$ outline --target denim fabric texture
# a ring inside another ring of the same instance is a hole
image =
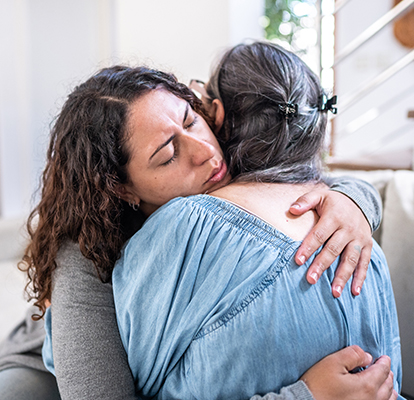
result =
[[[49,306],[46,311],[44,318],[45,323],[44,326],[46,334],[42,349],[42,354],[43,362],[45,366],[49,372],[56,376],[53,356],[52,337],[52,318],[51,307]]]
[[[401,382],[401,358],[397,314],[387,264],[381,249],[375,243],[366,280],[360,296],[352,296],[349,282],[338,300],[332,297],[331,286],[338,259],[314,286],[307,283],[305,273],[313,258],[302,266],[295,265],[294,254],[300,245],[262,220],[228,202],[205,194],[172,200],[153,214],[141,230],[127,243],[113,273],[113,286],[116,310],[120,332],[137,388],[142,394],[163,399],[240,399],[278,390],[297,381],[304,372],[323,357],[348,345],[357,344],[377,358],[385,353],[391,357],[395,388],[399,393]]]

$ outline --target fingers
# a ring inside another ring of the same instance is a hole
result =
[[[336,228],[336,224],[332,224],[332,220],[320,218],[318,222],[304,239],[295,256],[295,260],[298,265],[304,264],[315,251],[325,243],[334,232]],[[329,244],[329,248],[322,250],[322,256],[325,260],[324,265],[330,261],[327,265],[329,266],[341,252],[342,248],[339,247],[339,243],[330,240],[325,247]],[[328,256],[328,252],[332,253],[331,257]],[[336,257],[332,255],[336,253]],[[328,267],[325,267],[324,271]]]
[[[390,400],[397,400],[398,398],[398,394],[394,389],[391,396],[389,399]]]
[[[370,365],[372,361],[372,356],[368,353],[364,352],[359,346],[353,345],[331,354],[327,356],[311,367],[299,378],[305,382],[315,399],[344,400],[370,400],[374,399],[379,400],[396,400],[393,390],[393,375],[390,369],[390,358],[386,356],[380,357],[374,364]],[[355,373],[358,368],[364,369],[362,371]]]
[[[388,356],[381,356],[376,362],[365,370],[360,373],[360,375],[364,382],[366,382],[365,391],[372,394],[372,395],[376,394],[376,397],[372,397],[381,400],[388,400],[393,398],[393,374],[391,370],[390,371],[391,361]]]
[[[292,214],[299,215],[311,209],[316,209],[320,219],[303,241],[295,256],[295,262],[299,265],[303,265],[317,249],[324,245],[321,251],[314,259],[307,272],[306,279],[311,284],[315,284],[326,269],[330,267],[337,257],[341,254],[341,259],[332,284],[332,292],[334,297],[340,297],[348,280],[354,275],[351,287],[352,294],[357,295],[361,292],[362,286],[365,279],[372,249],[371,229],[364,215],[354,202],[342,194],[324,189],[317,189],[302,196],[289,208]]]
[[[396,393],[393,388],[393,373],[391,370],[391,359],[387,356],[382,356],[379,358],[371,365],[372,357],[369,353],[364,352],[359,346],[352,345],[332,355],[339,357],[338,360],[343,362],[347,371],[354,371],[359,367],[371,366],[353,376],[357,377],[357,376],[361,377],[360,382],[363,386],[361,389],[367,395],[367,398],[374,398],[378,400],[394,400],[399,396],[395,397]]]
[[[330,266],[343,251],[344,247],[348,245],[349,241],[344,230],[337,230],[326,243],[319,254],[316,256],[308,270],[307,277],[308,282],[312,284],[316,283],[324,271],[330,267]],[[307,245],[307,240],[314,242],[316,247],[318,243],[324,240],[326,234],[319,230],[318,225],[313,228],[318,230],[314,232],[311,231],[307,238],[304,239],[302,246],[307,246],[305,250],[313,250],[312,245]],[[356,264],[355,264],[351,271],[348,267],[348,270],[344,269],[343,273],[347,272],[349,274],[348,279],[352,274],[355,268]],[[297,253],[298,257],[302,256],[302,251],[300,247]],[[336,287],[341,281],[338,279]],[[349,264],[350,263],[344,265],[349,267]],[[319,223],[323,220],[321,219]],[[342,285],[343,290],[344,285]]]
[[[360,389],[364,388],[364,384],[357,374],[348,373],[358,367],[363,367],[371,363],[372,357],[358,346],[354,345],[340,350],[325,357],[310,368],[299,378],[305,382],[315,399],[344,400],[355,399],[356,397],[351,395],[358,394]]]
[[[334,356],[338,357],[338,360],[343,364],[346,371],[352,371],[359,367],[365,367],[372,362],[372,356],[368,353],[364,351],[357,345],[352,345],[341,350],[333,354]]]
[[[360,294],[367,272],[370,260],[372,245],[372,239],[370,244],[361,249],[357,241],[353,241],[348,244],[342,254],[340,263],[335,273],[335,277],[332,283],[332,292],[334,297],[339,298],[346,284],[352,275],[354,276],[351,288],[352,294],[356,296]]]
[[[359,264],[362,251],[357,241],[353,241],[347,244],[341,256],[340,264],[335,272],[335,276],[332,285],[332,292],[334,297],[340,297],[341,294],[346,284],[356,269]],[[362,286],[365,276],[363,276],[363,270],[359,270],[359,274],[358,287],[359,291]],[[355,287],[355,291],[357,291],[357,287]],[[367,265],[368,267],[369,258]],[[366,269],[365,274],[366,276]]]
[[[353,282],[351,288],[353,295],[359,295],[361,291],[366,275],[370,259],[373,242],[371,237],[359,237],[355,238],[355,234],[347,229],[343,228],[335,231],[326,243],[319,254],[315,258],[309,268],[306,276],[307,280],[310,284],[315,284],[326,269],[328,269],[338,256],[341,255],[340,263],[335,273],[335,277],[332,283],[332,292],[334,297],[340,297],[349,279],[354,275]],[[331,232],[331,225],[321,218],[318,223],[304,240],[297,252],[295,256],[295,261],[300,265],[311,256],[312,252],[321,246]]]
[[[291,206],[289,210],[293,215],[301,215],[306,212],[317,207],[323,200],[322,192],[317,190],[305,194],[298,198]]]
[[[356,296],[359,295],[362,289],[362,286],[365,280],[370,261],[371,252],[372,248],[372,241],[371,244],[363,248],[356,268],[354,274],[351,289],[352,294]]]
[[[399,397],[394,397],[396,392],[393,387],[393,374],[391,370],[387,378],[383,384],[380,387],[377,394],[377,399],[380,400],[387,400]]]

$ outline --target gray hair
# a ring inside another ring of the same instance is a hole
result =
[[[327,117],[325,113],[319,110],[320,97],[324,94],[318,78],[298,56],[274,44],[263,42],[237,45],[225,53],[212,75],[206,87],[210,99],[219,99],[223,104],[225,112],[225,120],[218,134],[218,138],[224,148],[230,172],[237,180],[272,182],[303,182],[320,180],[321,168],[321,152],[324,141]],[[298,113],[288,118],[281,113],[279,107],[287,103],[298,104]]]

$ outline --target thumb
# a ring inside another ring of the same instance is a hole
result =
[[[358,372],[357,369],[361,367],[365,367],[372,362],[372,356],[364,351],[357,345],[353,345],[348,347],[347,347],[336,353],[341,360],[343,364],[347,371],[351,372]]]
[[[289,211],[294,215],[301,215],[310,210],[315,208],[322,203],[323,197],[319,191],[311,191],[299,197],[290,207]]]
[[[393,375],[391,371],[390,373],[391,361],[388,356],[382,356],[374,362],[375,363],[370,366],[363,371],[359,374],[364,381],[369,381],[378,387],[381,387],[390,375],[390,384],[392,387],[392,379]]]

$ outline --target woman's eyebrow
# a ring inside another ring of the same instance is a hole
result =
[[[157,148],[151,156],[150,155],[149,161],[162,149],[168,145],[176,136],[175,134],[174,134],[163,143],[159,146]]]
[[[159,146],[157,148],[151,156],[150,155],[149,161],[163,148],[169,144],[176,136],[177,135],[172,135],[170,138]],[[183,119],[183,126],[188,116],[189,110],[190,107],[188,102],[187,101]]]

